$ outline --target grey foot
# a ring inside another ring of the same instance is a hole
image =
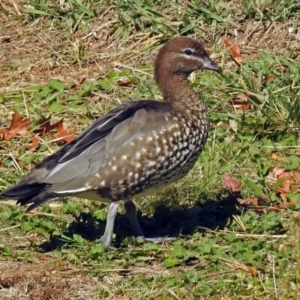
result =
[[[147,237],[149,238],[144,238],[145,241],[150,242],[157,244],[162,244],[166,242],[172,242],[177,240],[177,238],[175,237],[152,237],[154,238]]]

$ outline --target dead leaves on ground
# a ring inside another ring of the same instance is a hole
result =
[[[242,56],[240,52],[240,45],[238,43],[233,45],[230,43],[228,39],[224,39],[224,42],[226,46],[227,46],[231,53],[234,59],[239,63],[245,63],[245,59]]]
[[[16,112],[12,115],[12,119],[10,127],[5,131],[6,130],[1,130],[0,133],[0,140],[6,140],[4,141],[10,140],[17,135],[21,135],[26,133],[28,130],[31,122],[29,118],[26,118],[22,119],[22,118],[18,112]]]
[[[258,212],[265,213],[273,211],[277,212],[281,210],[290,206],[294,206],[298,204],[298,201],[296,200],[287,201],[287,197],[288,193],[295,191],[300,192],[300,171],[289,171],[282,167],[273,167],[269,169],[269,173],[266,179],[266,183],[268,187],[279,195],[282,200],[281,203],[272,204],[271,206],[268,206],[268,199],[266,196],[260,195],[255,196],[244,199],[238,199],[238,202],[243,205],[250,206]],[[228,190],[230,194],[240,195],[242,183],[235,178],[231,174],[225,173],[223,179],[223,183],[224,187]],[[261,204],[265,203],[265,205]]]
[[[230,106],[235,110],[241,110],[246,111],[252,109],[254,104],[262,104],[258,97],[253,94],[249,92],[244,93],[240,93],[235,95],[229,102]],[[228,39],[224,39],[224,43],[230,52],[232,57],[236,63],[241,64],[245,64],[246,62],[245,58],[241,55],[241,47],[239,43],[231,44]],[[260,89],[266,86],[266,84],[274,80],[274,76],[270,75],[266,75],[260,79],[253,77],[252,79],[253,85]],[[259,55],[253,54],[247,57],[249,60],[253,60]]]
[[[41,139],[46,136],[57,141],[71,142],[75,138],[76,132],[76,128],[74,128],[68,133],[68,127],[63,119],[51,125],[51,115],[48,117],[42,117],[38,122],[38,128],[34,130],[30,134],[32,137],[32,142],[30,146],[29,145],[29,150],[34,150],[39,146]],[[0,130],[0,141],[8,141],[18,135],[23,135],[28,132],[32,121],[28,118],[22,118],[18,112],[14,112],[10,126],[7,130]]]
[[[242,185],[242,183],[234,178],[231,174],[227,173],[225,173],[223,179],[223,184],[224,186],[231,194],[235,192],[240,192],[240,189]]]
[[[266,184],[271,188],[275,189],[277,193],[279,193],[281,198],[285,202],[287,202],[287,194],[292,191],[299,191],[300,193],[300,171],[289,171],[282,167],[274,167],[270,168],[269,173],[266,180]]]

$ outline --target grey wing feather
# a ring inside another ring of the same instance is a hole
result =
[[[166,102],[147,101],[134,101],[126,103],[117,107],[104,116],[98,119],[90,126],[86,129],[73,141],[65,146],[57,152],[45,159],[40,163],[27,175],[17,184],[3,192],[0,197],[14,199],[18,199],[18,203],[25,204],[33,202],[35,204],[29,208],[35,207],[42,203],[64,195],[77,193],[86,190],[84,178],[95,174],[101,166],[107,163],[118,149],[125,143],[129,143],[141,130],[149,130],[160,127],[165,121],[164,112],[170,108]]]

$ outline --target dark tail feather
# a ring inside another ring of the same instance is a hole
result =
[[[27,209],[28,212],[39,206],[56,198],[58,198],[56,194],[52,192],[47,191],[48,184],[40,183],[42,184],[28,184],[20,183],[6,190],[0,194],[0,198],[7,199],[17,199],[17,204],[24,205],[32,203]]]
[[[4,191],[0,194],[0,198],[7,199],[21,199],[26,198],[24,199],[30,198],[35,196],[44,190],[48,186],[45,184],[32,184],[20,183],[16,185],[11,187]],[[28,202],[24,202],[25,205]]]

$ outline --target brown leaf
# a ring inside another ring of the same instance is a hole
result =
[[[286,171],[286,169],[282,167],[271,167],[269,170],[269,172],[268,177],[275,178],[277,181],[277,178],[278,176]]]
[[[287,200],[287,194],[293,190],[300,191],[300,171],[289,171],[282,167],[274,167],[270,168],[269,173],[266,179],[266,183],[272,188],[279,179],[281,181],[280,185],[276,188],[276,192],[278,192],[283,201],[286,202]]]
[[[40,141],[40,137],[38,135],[34,135],[32,139],[32,143],[29,147],[28,149],[31,150],[35,150],[38,146]]]
[[[249,110],[251,107],[251,105],[247,97],[244,93],[242,93],[235,95],[230,101],[230,103],[235,110]]]
[[[240,53],[240,46],[239,44],[231,45],[232,44],[228,41],[230,40],[224,39],[224,42],[226,46],[227,46],[235,60],[240,63],[244,63],[245,61],[241,54]]]
[[[8,130],[6,131],[0,131],[0,140],[9,140],[13,138],[14,136],[18,135],[22,135],[26,133],[28,131],[30,123],[30,119],[28,118],[29,119],[26,118],[22,120],[22,118],[18,112],[15,112],[12,117],[12,121],[10,126]]]
[[[63,141],[68,142],[66,143],[73,141],[75,137],[77,129],[75,127],[70,133],[66,132],[68,131],[68,127],[66,123],[65,124],[62,118],[60,121],[55,124],[55,127]]]
[[[251,276],[255,277],[257,274],[257,272],[254,268],[248,267],[247,271]]]
[[[295,206],[299,203],[298,202],[297,200],[291,200],[293,201],[282,203],[276,204],[275,203],[273,207],[278,207],[276,208],[283,209],[291,206]]]
[[[51,125],[50,121],[52,116],[53,115],[49,115],[49,117],[46,117],[46,118],[42,116],[42,117],[38,122],[39,126],[40,124],[39,128],[34,131],[34,133],[39,134],[37,135],[42,136],[46,134],[55,128],[55,125]]]
[[[86,76],[82,76],[76,84],[73,84],[75,85],[71,88],[74,90],[80,90],[81,88],[82,83],[86,80],[87,77]]]
[[[120,78],[117,82],[119,86],[126,86],[130,84],[131,82],[130,78],[126,77],[124,78]]]
[[[255,207],[258,207],[259,206],[258,202],[258,198],[254,197],[249,197],[251,198],[241,199],[238,200],[240,204],[245,205],[251,205]]]
[[[251,102],[248,100],[250,99],[254,102],[258,104],[260,104],[261,103],[259,99],[255,96],[249,93],[240,93],[236,95],[230,101],[230,103],[234,109],[239,110],[247,110],[252,108]]]
[[[240,188],[242,184],[242,183],[234,178],[231,174],[227,173],[225,173],[223,179],[223,184],[230,192],[231,193],[236,192],[240,192]]]

